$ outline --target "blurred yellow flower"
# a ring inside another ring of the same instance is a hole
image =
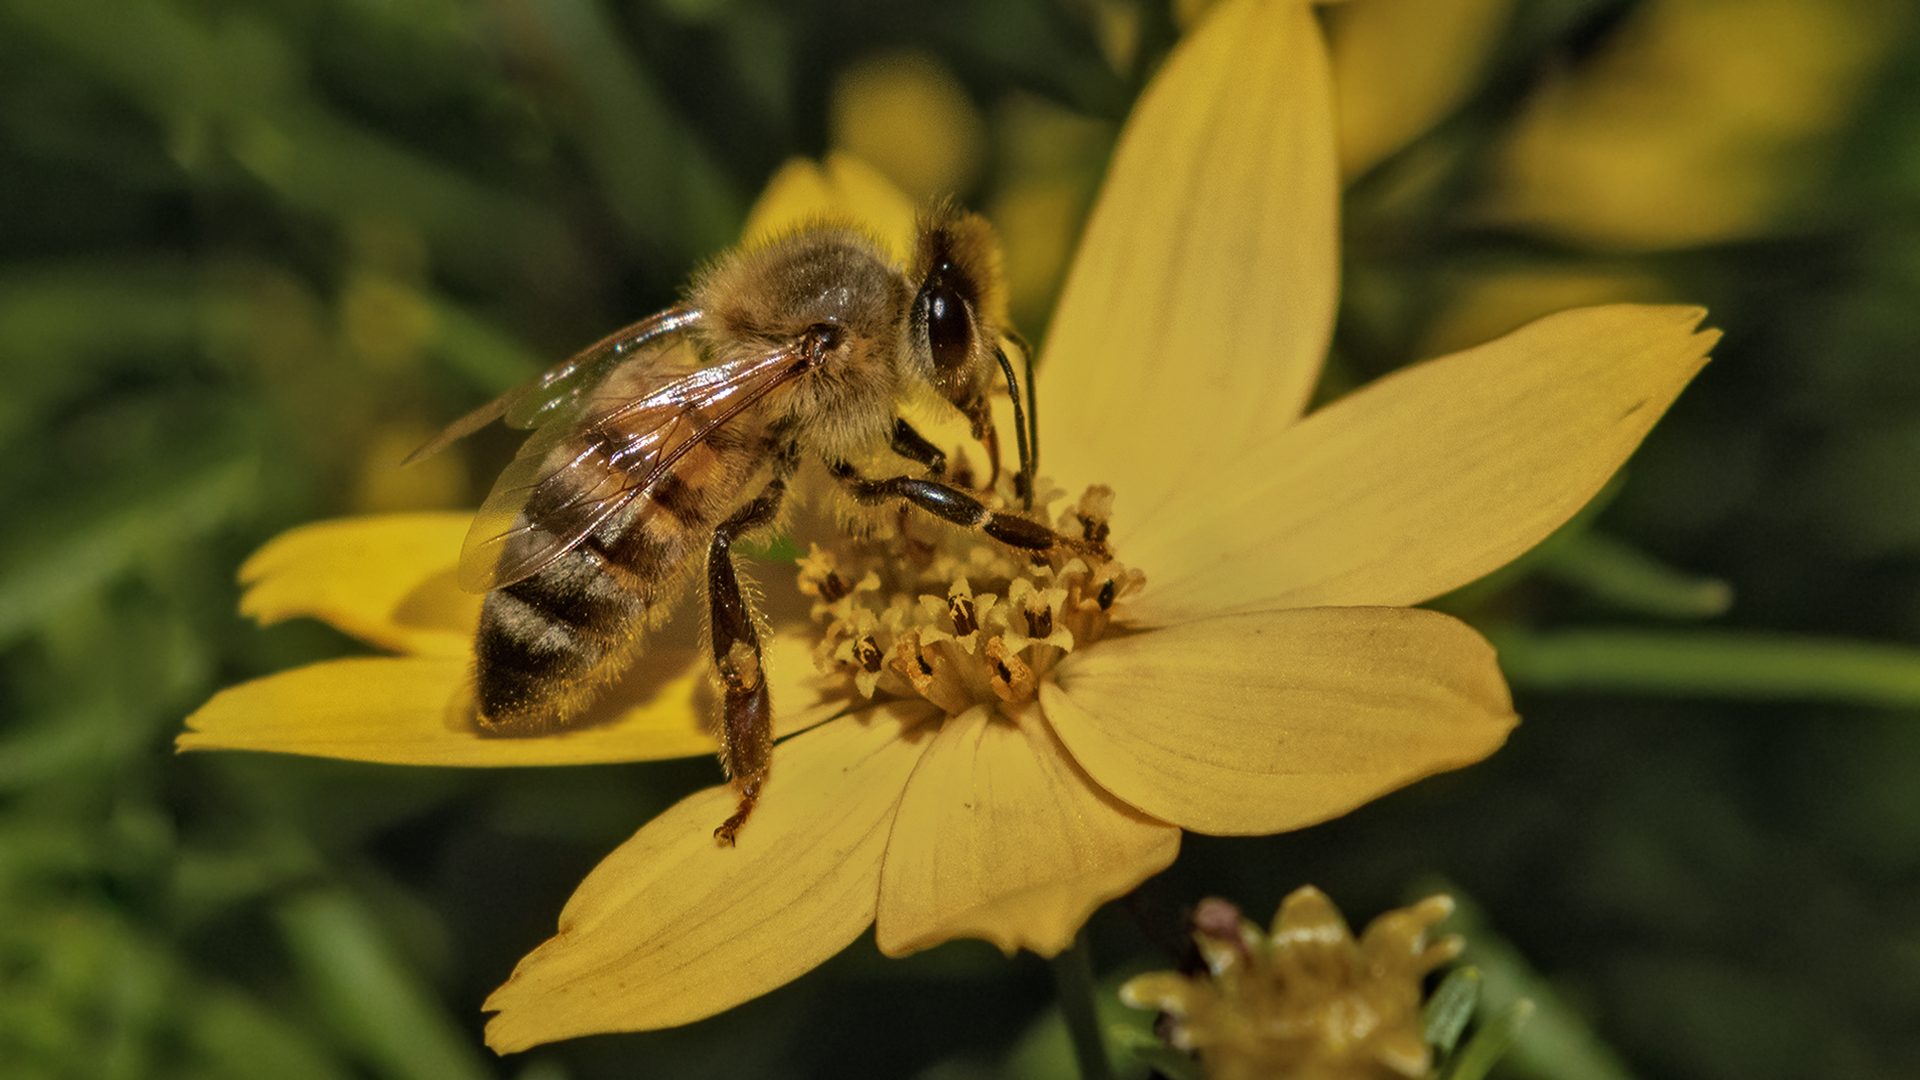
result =
[[[1797,196],[1823,177],[1831,135],[1849,115],[1906,18],[1906,6],[1884,0],[1657,0],[1637,7],[1600,54],[1581,66],[1546,79],[1506,138],[1485,212],[1488,218],[1595,248],[1622,251],[1658,250],[1735,239],[1762,231],[1791,209]]]
[[[1353,179],[1411,141],[1465,101],[1506,26],[1513,0],[1351,0],[1325,10],[1330,45],[1337,109],[1337,145],[1342,177]]]
[[[1197,1052],[1210,1080],[1418,1080],[1430,1073],[1431,1057],[1422,1026],[1422,979],[1434,968],[1458,956],[1465,943],[1456,935],[1429,942],[1428,931],[1454,910],[1450,897],[1436,896],[1374,919],[1357,943],[1337,909],[1324,894],[1309,885],[1287,896],[1266,934],[1226,901],[1209,899],[1196,909],[1194,939],[1207,965],[1207,974],[1190,977],[1168,971],[1137,976],[1121,987],[1121,999],[1133,1007],[1158,1009],[1173,1018],[1171,1042],[1177,1048]]]
[[[835,81],[830,119],[833,146],[873,165],[917,202],[964,193],[969,188],[984,156],[985,126],[956,77],[935,58],[918,52],[893,52],[867,57],[844,72]]]
[[[997,548],[949,530],[936,588],[894,566],[869,581],[835,540],[806,560],[802,579],[830,631],[783,628],[768,645],[778,735],[769,787],[733,850],[711,838],[736,798],[724,785],[692,795],[650,823],[592,872],[561,915],[560,927],[489,1000],[489,1043],[503,1052],[580,1034],[665,1027],[708,1016],[797,978],[875,926],[879,948],[895,956],[963,935],[1055,954],[1094,909],[1170,863],[1182,831],[1264,834],[1324,821],[1417,778],[1477,761],[1501,745],[1515,718],[1490,646],[1463,622],[1410,606],[1478,577],[1535,544],[1597,492],[1704,361],[1715,335],[1694,333],[1698,309],[1610,307],[1561,314],[1477,349],[1407,369],[1302,419],[1330,335],[1337,285],[1337,181],[1327,60],[1314,15],[1300,0],[1223,0],[1171,56],[1130,117],[1060,302],[1040,374],[1046,473],[1093,489],[1061,519],[1091,535],[1105,529],[1112,562],[1013,568]],[[591,729],[538,739],[480,739],[458,709],[478,602],[452,587],[463,519],[442,515],[322,523],[280,537],[248,563],[246,611],[264,620],[311,613],[403,656],[333,661],[228,689],[192,717],[181,746],[264,749],[375,760],[478,765],[633,760],[712,751],[691,696],[698,677],[690,651],[655,650]],[[831,211],[865,220],[900,252],[908,201],[848,158],[778,176],[748,226],[749,238]]]

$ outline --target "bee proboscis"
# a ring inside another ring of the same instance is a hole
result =
[[[821,225],[725,256],[699,277],[684,302],[620,330],[453,425],[409,460],[425,456],[497,419],[535,429],[490,492],[466,538],[459,569],[461,587],[486,594],[475,649],[475,720],[486,733],[516,735],[565,730],[641,649],[640,630],[658,620],[704,552],[703,590],[718,695],[720,759],[740,795],[738,810],[714,832],[730,845],[767,783],[773,740],[757,615],[740,586],[731,547],[778,524],[798,465],[812,455],[859,504],[905,503],[1016,548],[1039,552],[1070,541],[1018,513],[999,511],[945,478],[946,455],[899,414],[904,401],[926,396],[962,414],[998,472],[999,448],[989,402],[997,368],[1013,399],[1020,465],[1014,487],[1030,503],[1037,447],[1029,366],[1027,409],[1003,343],[1014,339],[1005,324],[995,242],[985,219],[941,206],[921,215],[914,258],[906,269],[895,266],[874,241],[855,229]],[[852,464],[889,451],[925,470],[921,475],[865,476]]]

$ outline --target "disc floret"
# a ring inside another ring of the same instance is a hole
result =
[[[1114,559],[1107,541],[1113,490],[1096,485],[1051,518],[1042,510],[1026,516],[1048,524],[1069,541],[1048,552],[1023,551],[922,518],[902,515],[863,537],[828,547],[816,543],[800,564],[800,591],[814,599],[811,615],[822,631],[814,656],[822,676],[859,697],[924,698],[952,716],[981,705],[1012,710],[1032,700],[1060,658],[1109,634],[1116,611],[1145,586],[1145,574]],[[1044,507],[1064,499],[1056,489],[1035,502]]]

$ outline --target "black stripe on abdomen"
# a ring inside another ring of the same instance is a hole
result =
[[[603,673],[599,670],[631,637],[633,623],[644,615],[647,602],[621,586],[589,549],[574,549],[529,578],[486,595],[475,647],[477,701],[483,727],[516,733],[551,730],[563,726],[582,706],[581,684]]]

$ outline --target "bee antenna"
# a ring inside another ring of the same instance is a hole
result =
[[[1030,479],[1037,479],[1039,456],[1037,401],[1034,361],[1035,351],[1027,340],[1016,331],[1008,330],[1004,334],[1020,351],[1023,357],[1026,379],[1027,407],[1027,419],[1030,433],[1029,437],[1030,457],[1028,465]]]
[[[995,343],[995,355],[1007,380],[1010,398],[1015,412],[1015,424],[1020,468],[1015,477],[1016,492],[1021,496],[1024,511],[1032,509],[1034,478],[1034,458],[1027,413],[1022,407],[1021,392],[1011,364],[1001,346]],[[1031,392],[1031,363],[1029,359],[1029,392]]]

